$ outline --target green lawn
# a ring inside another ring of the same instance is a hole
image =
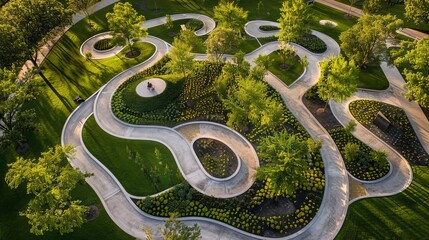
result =
[[[87,98],[114,76],[125,69],[150,56],[152,51],[149,46],[142,45],[142,56],[138,59],[126,59],[119,57],[97,61],[87,61],[79,53],[80,45],[89,37],[98,33],[107,31],[106,13],[112,10],[113,4],[90,16],[95,28],[89,28],[86,23],[81,22],[72,27],[59,41],[48,56],[47,60],[42,65],[42,69],[49,80],[42,88],[42,94],[30,105],[35,107],[38,116],[37,120],[39,131],[28,135],[30,150],[23,156],[28,157],[37,157],[40,153],[55,145],[60,143],[61,130],[67,118],[77,105],[73,101],[73,97],[77,95]],[[10,190],[2,180],[0,186],[0,239],[132,239],[113,223],[106,213],[94,192],[88,185],[79,186],[74,195],[86,204],[96,204],[101,210],[100,216],[73,233],[61,236],[55,233],[51,233],[41,237],[37,237],[29,233],[29,227],[25,218],[19,216],[18,212],[24,209],[29,199],[24,189]],[[177,13],[192,12],[205,14],[211,16],[214,7],[218,1],[204,1],[204,6],[200,0],[152,0],[144,1],[130,0],[136,9],[145,15],[146,19]],[[314,4],[315,16],[312,28],[323,32],[337,40],[339,33],[352,25],[356,20],[341,19],[342,15],[334,10],[318,4]],[[239,1],[249,11],[249,20],[259,18],[275,21],[279,18],[278,10],[281,0],[272,1],[264,0],[260,11],[256,11],[258,1]],[[16,153],[12,150],[0,153],[0,179],[4,179],[7,169],[6,164],[12,162],[16,157]],[[327,28],[318,24],[319,19],[329,19],[338,22],[339,26],[333,29]],[[424,209],[423,213],[417,213],[420,208],[408,205],[411,214],[425,214],[428,209]],[[243,48],[252,49],[256,44],[256,39],[244,43]],[[155,1],[160,10],[154,11]],[[410,233],[417,231],[411,228]],[[392,220],[399,221],[402,219],[398,218]],[[417,229],[417,223],[413,226]],[[424,199],[428,199],[426,195]]]
[[[413,166],[414,177],[411,186],[401,193],[391,197],[364,199],[352,204],[349,208],[346,219],[343,226],[336,239],[428,239],[429,233],[429,199],[429,167],[421,167]]]
[[[412,28],[418,30],[428,33],[429,33],[429,24],[416,24],[405,17],[405,5],[403,4],[396,4],[392,6],[388,6],[386,3],[385,6],[381,11],[379,14],[389,14],[396,15],[400,20],[401,18],[404,22],[404,27]],[[362,9],[363,4],[363,0],[359,0],[354,6],[354,7]],[[350,4],[349,0],[336,0],[336,1],[344,3],[348,5]]]
[[[283,62],[280,55],[279,56],[279,52],[274,52],[270,54],[269,55],[269,56],[272,61],[268,69],[271,72],[288,86],[298,79],[297,78],[304,72],[304,67],[296,58],[290,59],[286,62],[286,64],[288,68],[286,70],[281,68],[281,66]]]
[[[382,90],[387,89],[389,85],[388,81],[381,68],[378,64],[370,64],[367,68],[360,71],[359,74],[359,82],[358,87],[361,88],[371,89],[378,90]]]
[[[121,95],[124,102],[129,108],[134,110],[138,112],[146,111],[150,111],[158,109],[162,109],[172,102],[177,101],[178,97],[182,91],[184,82],[183,79],[183,75],[173,74],[174,75],[153,76],[161,78],[165,80],[167,84],[166,89],[160,94],[156,96],[148,98],[142,97],[136,93],[136,87],[143,81],[148,78],[143,78],[139,80],[135,81],[127,86],[123,91]]]
[[[110,170],[123,186],[128,193],[138,196],[145,196],[154,194],[169,188],[182,182],[182,178],[172,154],[166,146],[160,143],[153,141],[126,140],[112,136],[103,131],[97,124],[94,117],[90,117],[84,126],[83,133],[84,143],[90,152],[102,163]],[[138,153],[141,157],[140,161],[130,158],[126,148],[133,150],[133,153]],[[155,158],[155,149],[159,149],[161,156],[161,162]],[[159,176],[160,184],[153,183],[157,180],[155,176]],[[152,173],[155,166],[157,170]],[[146,175],[144,169],[148,172]]]

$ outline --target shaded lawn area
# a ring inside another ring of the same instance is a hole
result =
[[[380,66],[381,65],[375,64],[369,64],[367,68],[360,71],[359,74],[359,80],[358,87],[361,88],[379,90],[383,90],[388,88],[389,84],[389,83]]]
[[[386,1],[385,3],[386,3],[379,14],[388,15],[386,14],[390,14],[398,16],[396,17],[403,20],[404,22],[404,27],[411,28],[418,30],[420,30],[424,32],[429,33],[429,24],[416,24],[412,21],[406,18],[405,15],[405,5],[403,4],[396,4],[392,6],[388,6]],[[361,9],[363,8],[363,1],[361,0],[354,4],[354,7]],[[335,1],[341,2],[345,4],[350,5],[350,4],[349,0],[337,0]]]
[[[269,55],[269,56],[272,61],[268,69],[273,74],[287,85],[289,86],[291,84],[304,72],[304,67],[300,62],[300,61],[295,58],[289,59],[286,62],[287,69],[282,69],[283,62],[279,53],[280,52],[274,52],[270,54]]]
[[[87,120],[84,126],[82,135],[85,145],[92,154],[103,164],[110,170],[123,186],[128,193],[137,196],[145,196],[154,194],[174,186],[182,182],[182,178],[173,156],[169,149],[164,145],[155,141],[137,140],[130,140],[118,138],[110,135],[102,130],[97,124],[93,116]],[[126,148],[132,149],[134,153],[138,152],[141,157],[140,161],[130,158]],[[155,158],[155,149],[159,149],[161,156],[161,163]],[[145,174],[144,168],[150,173],[154,168],[155,167],[159,170],[151,174]],[[154,183],[156,180],[155,176],[159,176],[160,184]],[[167,165],[169,170],[164,169]]]
[[[346,219],[343,226],[336,239],[427,239],[429,235],[429,200],[429,190],[427,187],[429,184],[429,167],[425,166],[413,166],[413,183],[403,192],[391,197],[375,198],[361,200],[352,204],[349,208]]]

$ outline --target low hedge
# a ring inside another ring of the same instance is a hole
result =
[[[115,46],[112,43],[112,39],[102,39],[98,41],[94,44],[94,49],[101,51],[107,50],[112,48]]]

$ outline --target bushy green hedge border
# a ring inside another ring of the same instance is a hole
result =
[[[293,42],[305,48],[311,52],[316,53],[322,53],[326,51],[327,47],[326,43],[316,36],[311,34],[307,34],[303,36],[294,41]],[[260,39],[261,43],[266,43],[279,40],[274,36],[270,37]]]

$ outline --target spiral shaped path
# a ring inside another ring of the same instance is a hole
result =
[[[98,124],[106,131],[119,137],[134,139],[149,139],[166,143],[165,138],[175,138],[174,145],[188,144],[173,150],[171,144],[166,144],[174,154],[179,167],[187,180],[194,183],[199,181],[202,175],[194,173],[199,169],[187,165],[186,159],[180,159],[179,154],[189,155],[189,136],[180,134],[180,126],[174,130],[161,127],[152,127],[130,125],[122,122],[115,118],[110,107],[110,100],[116,88],[129,77],[152,65],[168,52],[170,46],[160,39],[153,37],[147,37],[144,41],[152,43],[156,46],[156,52],[149,60],[137,66],[126,70],[114,78],[98,92],[81,105],[71,114],[64,127],[62,135],[62,144],[71,144],[77,148],[76,158],[71,159],[71,164],[86,172],[95,173],[87,181],[99,196],[106,210],[115,223],[129,234],[138,238],[145,238],[145,233],[140,230],[142,226],[150,227],[155,230],[157,225],[162,223],[163,218],[151,216],[139,210],[131,200],[128,194],[110,171],[91,155],[82,142],[82,128],[87,118],[94,114]],[[289,108],[312,137],[323,141],[321,152],[325,167],[326,185],[322,204],[315,218],[302,230],[290,236],[280,239],[333,239],[341,227],[344,220],[349,202],[348,195],[349,190],[347,172],[338,149],[330,136],[305,107],[301,99],[306,90],[317,82],[320,73],[318,62],[330,56],[339,54],[340,50],[338,44],[331,38],[321,33],[312,31],[327,44],[328,50],[322,54],[314,54],[296,44],[295,47],[299,56],[307,56],[309,64],[305,73],[297,82],[288,88],[272,74],[268,74],[265,80],[278,91]],[[189,217],[180,219],[188,224],[199,223],[204,239],[261,239],[261,237],[253,235],[217,221],[204,218]],[[264,45],[246,56],[246,60],[251,61],[260,54],[266,54],[278,49],[280,43],[272,42]],[[403,182],[399,181],[397,186],[389,189],[375,189],[375,192],[383,190],[386,194],[399,192],[406,187],[411,180],[411,174],[408,178],[404,177]],[[213,129],[214,125],[203,122],[198,122],[192,127],[200,130],[190,134],[207,134],[207,129]],[[246,33],[267,23],[254,21],[246,25]],[[240,140],[240,136],[224,128],[227,133],[222,136],[230,134]],[[203,192],[208,188],[197,184],[196,189]],[[258,165],[248,165],[250,170]],[[182,169],[192,169],[188,173]],[[157,231],[155,238],[161,237]],[[261,37],[255,33],[254,37]],[[193,174],[198,175],[193,179]]]

